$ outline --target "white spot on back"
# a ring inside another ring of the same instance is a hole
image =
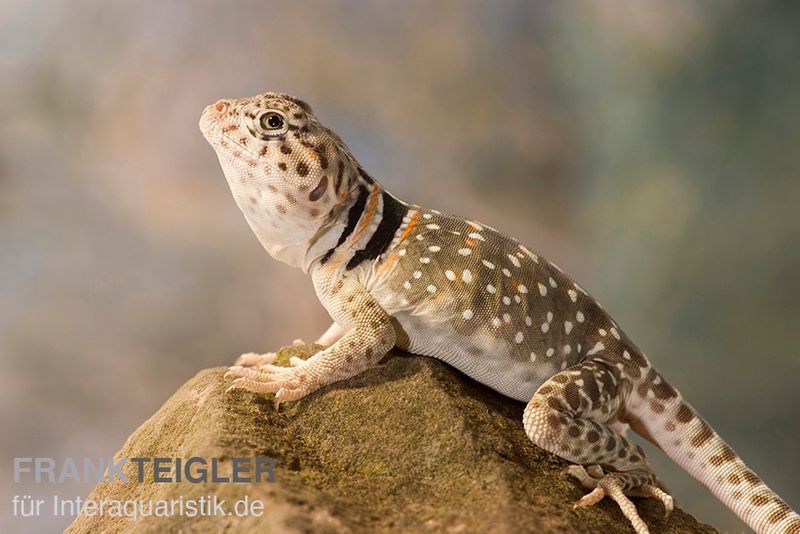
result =
[[[436,286],[432,285],[428,285],[430,286],[427,286],[427,291],[432,294],[436,292],[437,290]]]
[[[470,320],[473,316],[473,311],[470,309],[466,309],[462,314],[462,316],[464,319],[465,320]]]
[[[416,279],[418,279],[422,276],[422,272],[418,270],[414,272],[412,276]]]
[[[573,327],[573,323],[569,321],[565,321],[564,325],[565,333],[568,334],[570,333]]]
[[[515,267],[520,267],[521,265],[517,257],[513,255],[509,254],[507,256],[511,262]]]
[[[463,256],[469,256],[472,252],[473,251],[469,248],[467,248],[465,247],[458,250],[458,254],[462,255]]]
[[[577,301],[577,292],[573,289],[569,289],[568,292],[569,295],[573,303]]]
[[[431,262],[430,258],[426,257],[422,257],[419,259],[420,263],[427,264]]]
[[[547,294],[547,288],[544,284],[540,283],[538,283],[538,285],[539,291],[542,296],[546,296]]]
[[[519,284],[517,288],[517,289],[520,293],[524,294],[528,293],[528,291],[527,287],[523,284]]]
[[[439,230],[440,228],[440,226],[436,224],[429,224],[425,226],[427,227],[425,228],[432,230]]]
[[[484,259],[485,260],[482,260],[483,265],[492,270],[495,268],[495,265],[492,263]]]
[[[521,344],[523,342],[524,338],[524,334],[520,331],[519,330],[516,334],[514,339],[517,344]]]
[[[539,261],[538,256],[524,246],[520,244],[520,249],[527,255],[536,263]]]
[[[577,312],[576,313],[576,319],[579,323],[583,323],[585,319],[585,318],[584,314],[580,311],[579,311]]]
[[[462,273],[462,280],[466,283],[470,283],[473,279],[473,277],[471,271],[467,269],[465,269]]]
[[[441,247],[436,245],[435,245],[428,247],[428,249],[431,252],[437,252],[441,250]]]
[[[446,278],[451,281],[453,281],[457,278],[456,277],[455,273],[451,270],[446,270],[445,273]]]
[[[587,353],[587,355],[593,355],[605,349],[605,345],[601,342],[597,342],[592,349],[590,349]]]
[[[486,287],[487,292],[491,293],[489,294],[494,294],[496,293],[496,289],[493,285],[489,284]]]

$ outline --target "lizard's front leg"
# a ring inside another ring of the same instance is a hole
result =
[[[353,281],[342,280],[337,287],[336,297],[331,305],[336,310],[337,322],[346,320],[352,328],[333,344],[305,361],[294,361],[292,367],[275,366],[270,362],[254,367],[232,366],[227,375],[236,377],[229,389],[244,389],[258,393],[275,393],[276,406],[282,402],[297,400],[326,385],[358,375],[376,363],[394,346],[396,335],[389,316],[365,289]]]

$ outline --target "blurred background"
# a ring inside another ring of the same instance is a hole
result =
[[[47,516],[36,522],[10,519],[10,499],[13,494],[84,496],[93,485],[13,485],[12,460],[15,456],[107,457],[186,380],[205,367],[230,364],[240,352],[273,350],[297,337],[313,340],[330,322],[304,275],[272,260],[261,248],[238,211],[214,155],[196,127],[201,110],[217,99],[280,89],[308,100],[321,119],[344,137],[364,166],[402,199],[477,218],[519,238],[570,272],[606,306],[644,351],[760,475],[795,508],[800,507],[799,323],[800,309],[800,4],[792,2],[595,0],[558,3],[517,1],[381,2],[5,1],[0,3],[0,408],[3,428],[0,438],[2,531],[51,532],[71,520]],[[686,474],[650,448],[651,461],[683,506],[702,520],[734,533],[747,528]]]

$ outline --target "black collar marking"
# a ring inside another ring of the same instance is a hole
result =
[[[382,218],[376,230],[367,243],[364,249],[357,251],[350,260],[346,266],[347,271],[357,267],[362,261],[373,259],[380,255],[387,249],[408,210],[408,206],[395,198],[384,190],[382,194],[383,201]]]
[[[358,195],[357,199],[348,212],[348,219],[347,224],[339,237],[337,244],[326,252],[321,260],[321,264],[325,264],[330,258],[336,249],[345,242],[345,241],[354,230],[363,213],[368,196],[368,192],[365,186],[359,184],[358,191]]]

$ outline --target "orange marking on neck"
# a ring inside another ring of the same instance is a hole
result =
[[[418,221],[419,217],[419,211],[415,211],[410,220],[405,230],[399,239],[398,244],[401,243],[408,237],[415,227]]]
[[[471,239],[467,239],[469,240],[466,240],[466,246],[470,248],[475,248],[476,243],[475,240]]]
[[[411,233],[415,227],[419,218],[419,211],[415,211],[405,229],[399,238],[396,246],[403,242]],[[392,253],[378,271],[382,273],[387,271],[395,264],[399,257],[396,253]]]
[[[398,254],[392,253],[380,268],[378,272],[382,274],[389,270],[394,264],[398,258]]]
[[[375,214],[379,195],[380,187],[376,185],[374,186],[370,195],[369,204],[367,208],[364,220],[355,233],[348,248],[352,248],[359,240],[363,233],[369,225]]]

